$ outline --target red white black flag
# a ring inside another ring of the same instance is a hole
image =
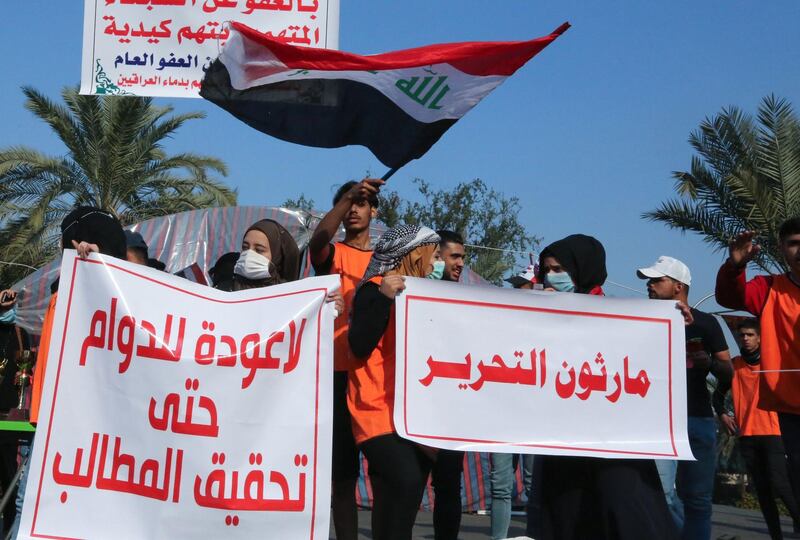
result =
[[[279,42],[239,23],[233,23],[230,37],[219,57],[206,72],[200,94],[258,130],[284,140],[310,146],[331,148],[354,144],[366,146],[387,166],[395,168],[421,156],[460,118],[496,87],[565,31],[570,25],[565,23],[548,36],[521,42],[475,42],[435,45],[370,56],[362,56],[338,51],[300,47]]]

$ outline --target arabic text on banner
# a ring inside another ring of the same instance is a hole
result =
[[[394,419],[399,435],[433,447],[479,451],[632,458],[692,459],[687,439],[684,322],[674,302],[607,298],[589,295],[476,287],[408,278],[406,290],[396,299],[397,367]]]
[[[82,260],[67,250],[63,259],[58,300],[19,538],[255,538],[270,530],[270,537],[316,540],[328,537],[330,474],[333,305],[325,302],[326,293],[339,287],[339,277],[322,277],[229,294],[152,269],[97,255]]]
[[[337,49],[339,38],[339,0],[85,0],[81,87],[81,94],[183,97],[199,97],[200,84],[205,70],[218,55],[229,35],[229,22],[240,22],[286,43],[319,48]]]

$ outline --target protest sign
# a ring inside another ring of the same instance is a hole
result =
[[[684,322],[674,302],[608,298],[590,295],[477,287],[407,278],[405,291],[396,299],[397,361],[394,414],[395,427],[401,436],[423,444],[441,448],[477,451],[634,458],[692,459],[687,439]]]
[[[230,22],[241,22],[282,42],[311,47],[338,49],[339,0],[85,0],[81,88],[81,94],[199,97],[200,82],[206,69],[217,56],[230,34]]]
[[[260,537],[321,539],[328,537],[330,477],[333,304],[324,302],[327,293],[340,287],[337,275],[232,293],[223,292],[149,268],[98,255],[82,260],[67,250],[63,260],[52,338],[19,538],[249,538]]]

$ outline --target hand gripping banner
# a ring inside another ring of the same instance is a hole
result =
[[[406,289],[396,300],[397,363],[394,420],[399,435],[428,446],[473,451],[590,456],[622,458],[693,459],[687,440],[684,320],[672,301],[605,298],[591,295],[462,286],[429,280],[406,278]]]
[[[82,260],[69,250],[64,256],[25,502],[19,538],[253,538],[265,535],[277,538],[327,538],[329,528],[333,304],[325,303],[327,293],[340,287],[338,277],[322,277],[233,293],[223,292],[148,268],[97,254]]]

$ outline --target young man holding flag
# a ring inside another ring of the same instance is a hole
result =
[[[333,208],[325,215],[317,226],[309,244],[311,262],[317,275],[339,274],[341,278],[341,292],[344,298],[345,310],[335,319],[334,340],[334,379],[332,484],[332,515],[337,540],[356,540],[358,533],[358,524],[355,488],[359,475],[359,461],[346,400],[348,381],[348,370],[353,367],[347,336],[351,309],[356,287],[364,274],[372,254],[370,231],[371,220],[376,216],[379,202],[378,195],[382,180],[366,179],[360,182],[350,181],[340,187],[333,199]],[[333,242],[341,224],[345,230],[345,239],[340,242]]]

